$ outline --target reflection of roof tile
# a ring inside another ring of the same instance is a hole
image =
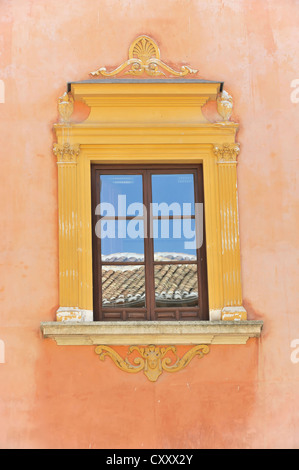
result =
[[[102,255],[102,260],[105,262],[144,262],[144,255],[142,254],[128,252],[130,253],[121,252],[123,253],[115,253],[107,255]],[[161,253],[156,251],[155,256],[155,261],[165,261],[169,260],[174,261],[196,261],[196,256],[191,254],[181,253],[165,252]]]
[[[177,264],[173,265],[156,265],[154,269],[156,306],[191,305],[197,305],[198,301],[197,270],[197,265],[193,264],[188,265],[182,264]],[[102,280],[103,306],[120,306],[124,307],[137,306],[144,306],[145,294],[145,285],[144,266],[111,266],[104,265],[102,269]]]

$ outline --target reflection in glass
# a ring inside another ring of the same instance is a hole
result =
[[[183,265],[175,264],[173,265],[157,265],[154,267],[155,289],[155,299],[157,307],[177,307],[198,306],[198,288],[197,265]]]
[[[169,260],[196,260],[196,248],[195,219],[172,219],[162,220],[154,219],[152,222],[153,226],[152,230],[154,245],[154,261]]]
[[[122,261],[138,262],[144,260],[144,221],[139,219],[125,220],[103,220],[97,221],[96,234],[101,237],[101,246],[102,260],[112,262]]]
[[[122,308],[141,307],[145,307],[145,270],[144,266],[116,266],[112,265],[108,266],[102,266],[102,307],[117,307]]]
[[[100,203],[109,203],[114,207],[115,215],[119,215],[124,216],[129,215],[133,215],[133,216],[142,214],[143,193],[142,180],[142,175],[125,175],[116,174],[112,175],[100,175]],[[128,207],[132,204],[131,208],[128,213]],[[141,211],[137,213],[136,210]],[[105,213],[101,215],[106,215]]]
[[[156,175],[155,173],[152,177],[152,203],[153,215],[158,215],[158,211],[157,204],[161,205],[162,215],[168,215],[163,212],[167,211],[166,205],[171,207],[170,215],[183,215],[183,204],[186,204],[185,209],[189,208],[188,215],[190,214],[194,215],[194,174],[162,174]],[[164,202],[164,208],[162,207]]]

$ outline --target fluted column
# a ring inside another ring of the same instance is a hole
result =
[[[59,308],[56,315],[57,321],[72,320],[82,320],[82,314],[78,308],[78,273],[77,232],[77,161],[80,149],[78,144],[72,145],[68,143],[62,144],[55,144],[53,150],[57,158],[58,170],[58,190],[59,212]]]
[[[205,158],[203,163],[204,167],[204,180],[205,214],[205,225],[207,241],[206,241],[208,277],[209,307],[209,319],[212,321],[220,320],[223,303],[222,265],[221,260],[220,218],[218,209],[219,205],[218,171],[215,156],[211,154],[211,158]]]
[[[236,171],[237,157],[239,150],[239,145],[235,143],[230,144],[226,143],[222,145],[214,145],[214,152],[217,158],[219,183],[219,194],[220,212],[221,234],[222,266],[223,292],[223,297],[224,305],[221,316],[222,320],[246,320],[247,316],[246,311],[242,305],[241,271],[238,212],[237,195],[237,175]]]

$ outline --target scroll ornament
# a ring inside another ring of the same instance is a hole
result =
[[[176,77],[183,77],[190,73],[191,74],[197,73],[197,70],[195,70],[186,65],[182,66],[180,70],[175,70],[171,67],[160,60],[160,51],[155,41],[147,36],[144,35],[137,38],[131,45],[129,49],[129,59],[110,72],[106,71],[106,67],[102,67],[95,71],[90,73],[93,76],[113,77],[124,71],[127,67],[131,68],[123,73],[137,76],[141,75],[145,72],[147,75],[156,77],[161,75],[165,76],[166,72]]]
[[[163,371],[170,372],[176,372],[187,366],[196,355],[201,358],[209,352],[209,347],[206,345],[198,345],[189,350],[182,358],[178,357],[174,346],[161,347],[155,345],[151,345],[143,347],[139,346],[130,346],[127,355],[124,359],[112,348],[104,345],[98,345],[95,350],[101,360],[104,360],[106,356],[110,357],[117,367],[123,371],[130,373],[136,373],[143,371],[146,376],[151,382],[155,382],[162,373]],[[135,350],[139,355],[131,361],[129,357]],[[166,356],[170,352],[173,354],[175,359]]]

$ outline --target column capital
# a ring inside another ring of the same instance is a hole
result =
[[[57,158],[57,163],[77,163],[77,159],[80,152],[80,146],[79,144],[75,144],[71,145],[70,143],[66,143],[60,144],[56,143],[53,147],[53,152]]]
[[[240,145],[237,143],[226,143],[222,144],[215,144],[213,148],[214,154],[216,155],[217,159],[217,163],[237,163],[237,157],[240,150]]]

